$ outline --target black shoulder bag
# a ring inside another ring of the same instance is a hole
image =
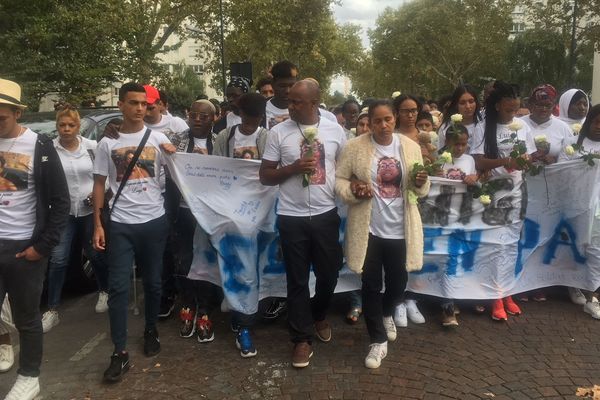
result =
[[[151,131],[150,129],[147,129],[144,135],[124,173],[122,177],[121,182],[113,201],[112,208],[114,208],[115,204],[120,196],[122,191],[136,164],[141,154],[150,135]],[[105,236],[105,242],[108,242],[110,221],[112,210],[107,201],[104,206],[101,210],[101,222],[104,230]]]

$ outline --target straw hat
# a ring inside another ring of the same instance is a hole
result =
[[[10,105],[15,106],[22,109],[28,107],[21,102],[21,87],[16,83],[10,80],[0,79],[0,104],[6,104]]]

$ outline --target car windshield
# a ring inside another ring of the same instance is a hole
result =
[[[25,122],[24,125],[28,128],[39,134],[43,134],[47,135],[52,138],[56,137],[58,134],[56,127],[56,122],[53,120],[46,120],[48,121],[32,122]]]
[[[81,119],[80,134],[84,137],[94,140],[96,139],[95,129],[96,123],[90,118],[85,117]]]

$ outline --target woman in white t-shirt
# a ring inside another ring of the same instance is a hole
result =
[[[469,149],[466,150],[469,154],[473,138],[477,136],[477,132],[483,132],[483,125],[481,113],[481,108],[478,97],[477,91],[470,85],[460,85],[454,91],[451,97],[450,102],[443,116],[442,122],[438,132],[440,133],[438,137],[438,149],[444,147],[445,143],[445,133],[451,124],[451,116],[457,114],[462,115],[462,124],[467,128],[469,135]]]
[[[537,151],[528,126],[514,118],[520,107],[520,98],[516,86],[500,81],[495,81],[493,90],[487,99],[484,133],[477,136],[473,139],[471,153],[475,159],[477,169],[484,172],[489,171],[492,176],[507,176],[514,186],[520,185],[523,178],[522,163],[509,155],[513,150],[515,145],[520,144],[525,146],[526,152],[519,157],[525,160],[529,160],[531,155]],[[492,306],[492,319],[503,321],[507,320],[507,313],[513,315],[520,315],[521,311],[517,304],[509,297],[494,300]],[[525,206],[517,199],[513,199],[514,208],[519,209],[519,219],[505,222],[522,224],[522,217]],[[517,254],[518,241],[504,244],[508,253]]]
[[[561,151],[568,145],[573,143],[576,139],[571,128],[565,123],[552,115],[552,111],[555,105],[557,93],[554,87],[548,84],[544,84],[534,88],[529,98],[529,107],[532,113],[520,119],[531,128],[531,133],[535,140],[537,151],[534,158],[548,164],[555,163]]]
[[[366,368],[378,368],[387,353],[387,343],[396,339],[397,334],[393,316],[396,305],[401,299],[407,282],[407,271],[421,270],[423,258],[423,232],[420,215],[416,203],[408,199],[414,196],[425,196],[429,189],[429,179],[423,170],[412,180],[411,169],[414,164],[423,162],[419,145],[405,136],[394,133],[395,119],[392,105],[387,99],[373,102],[368,110],[372,133],[362,135],[349,141],[343,150],[336,171],[336,192],[349,207],[345,237],[345,253],[348,266],[362,276],[362,292],[364,316],[370,338],[370,350],[365,360]],[[381,293],[383,286],[382,272],[385,272],[385,293]]]
[[[57,128],[59,136],[53,141],[62,164],[68,184],[71,204],[69,217],[66,226],[61,235],[59,244],[51,251],[48,267],[48,310],[43,314],[42,321],[43,332],[47,332],[59,322],[58,308],[70,259],[72,243],[76,237],[82,237],[81,243],[86,256],[90,261],[98,284],[99,296],[94,310],[99,313],[108,311],[108,270],[104,254],[93,249],[91,242],[93,231],[93,212],[91,200],[91,196],[93,185],[93,161],[97,142],[82,137],[79,133],[80,125],[80,115],[74,108],[67,107],[57,113]]]

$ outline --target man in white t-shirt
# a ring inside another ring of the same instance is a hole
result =
[[[279,185],[278,226],[286,269],[287,285],[288,320],[294,348],[292,365],[299,368],[306,367],[312,354],[312,337],[315,330],[319,339],[325,342],[331,341],[331,329],[325,318],[330,301],[337,283],[338,273],[342,266],[342,249],[339,242],[339,231],[340,219],[337,212],[334,195],[336,161],[346,141],[346,136],[339,125],[319,116],[320,89],[312,82],[304,80],[295,84],[289,94],[290,118],[274,127],[268,137],[260,172],[260,181],[266,185]],[[310,301],[309,279],[311,264],[316,277],[316,294]]]
[[[147,107],[146,92],[141,85],[130,82],[120,88],[118,105],[123,115],[123,121],[116,139],[105,137],[98,143],[94,165],[94,184],[93,193],[94,215],[94,248],[99,251],[107,250],[107,260],[109,271],[109,310],[111,333],[114,349],[109,367],[104,373],[104,380],[111,382],[121,381],[123,375],[129,368],[129,358],[126,350],[127,336],[127,319],[131,270],[134,260],[143,273],[145,309],[144,352],[148,357],[160,353],[160,344],[156,327],[160,303],[162,263],[168,228],[159,176],[159,171],[165,163],[165,153],[175,153],[175,148],[163,133],[150,130],[143,125]],[[102,226],[101,213],[105,199],[105,186],[107,179],[111,191],[114,195],[110,202],[111,210],[108,226]],[[148,130],[148,138],[129,176],[124,176]],[[115,204],[114,199],[124,179],[122,191]]]
[[[164,108],[159,92],[155,87],[148,85],[144,85],[147,98],[147,106],[146,113],[144,117],[144,122],[147,127],[153,130],[161,132],[168,136],[170,133],[180,133],[187,130],[188,126],[184,120],[178,117],[173,116],[170,114],[164,114],[161,112]]]
[[[26,106],[20,102],[21,92],[20,86],[14,82],[0,79],[0,288],[0,304],[9,295],[15,325],[19,333],[20,347],[19,367],[15,384],[6,396],[5,400],[33,400],[40,392],[39,379],[43,342],[41,316],[39,307],[47,265],[47,258],[53,247],[57,245],[62,231],[66,224],[70,209],[69,192],[64,172],[52,140],[20,125],[18,120]],[[12,364],[14,357],[9,336],[1,335],[0,357],[4,363]]]
[[[271,73],[273,77],[272,87],[275,95],[267,102],[266,109],[266,128],[270,130],[275,126],[289,118],[288,103],[288,97],[292,86],[296,83],[298,72],[297,66],[290,62],[285,60],[277,63],[272,66]]]

